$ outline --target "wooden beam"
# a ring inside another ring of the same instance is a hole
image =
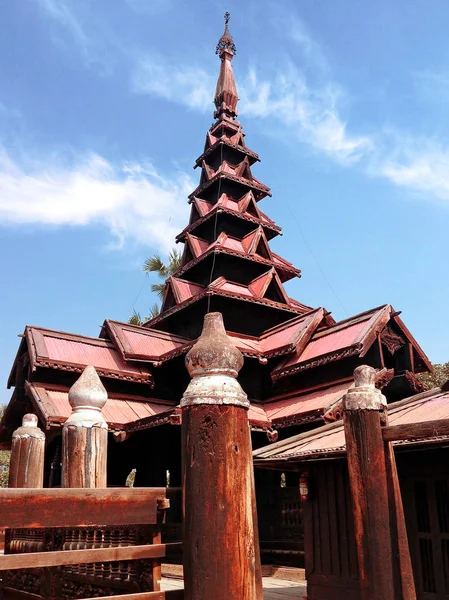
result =
[[[23,489],[0,489],[0,529],[10,528],[73,527],[157,524],[157,500],[166,497],[167,488],[133,488],[81,489],[77,488]]]
[[[100,562],[110,562],[132,560],[164,558],[177,551],[181,548],[182,544],[179,542],[167,544],[155,544],[136,546],[130,546],[76,550],[66,550],[50,552],[24,553],[5,555],[0,556],[0,571],[63,566],[77,564],[86,564]]]
[[[385,442],[416,439],[422,439],[443,436],[449,436],[449,419],[441,419],[428,422],[422,422],[398,425],[386,426],[382,428],[382,435]]]
[[[184,600],[184,590],[170,590],[168,591],[161,591],[138,593],[133,594],[119,595],[104,597],[97,597],[83,600]]]

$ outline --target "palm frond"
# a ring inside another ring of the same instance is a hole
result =
[[[150,319],[154,318],[160,314],[160,306],[156,303],[151,307],[149,317]]]
[[[165,279],[168,274],[168,270],[166,266],[158,255],[154,255],[154,256],[145,260],[143,267],[144,272],[147,273],[156,272],[160,277]]]
[[[181,266],[182,260],[182,253],[174,248],[170,251],[169,256],[169,261],[167,270],[169,275],[171,275]]]
[[[152,284],[151,289],[151,291],[157,295],[159,299],[163,300],[165,294],[165,290],[166,288],[165,284]]]
[[[135,310],[133,310],[133,314],[131,316],[128,320],[128,323],[141,326],[143,323],[143,321],[140,314]]]

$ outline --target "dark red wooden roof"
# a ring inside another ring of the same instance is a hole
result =
[[[312,460],[316,460],[345,453],[345,440],[342,420],[287,439],[262,449],[253,452],[256,464],[265,465]],[[429,422],[449,418],[449,392],[438,387],[387,406],[389,425],[410,424],[420,422]],[[425,444],[439,444],[448,442],[449,436],[436,436],[422,440],[417,440],[394,442],[395,445],[407,446]]]

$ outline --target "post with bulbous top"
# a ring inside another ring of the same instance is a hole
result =
[[[248,413],[249,402],[236,378],[243,364],[243,356],[227,337],[221,313],[210,313],[205,315],[202,335],[186,356],[186,365],[192,379],[181,401],[182,421],[184,532],[183,539],[185,600],[262,600],[262,588],[254,488],[254,481]]]
[[[381,415],[387,400],[375,386],[375,369],[365,365],[356,368],[354,372],[355,387],[349,390],[343,399],[344,420],[350,487],[351,491],[362,600],[391,600],[396,597],[394,587],[389,505],[384,445],[381,427]]]
[[[72,413],[64,424],[62,439],[62,487],[79,488],[103,488],[107,487],[106,476],[107,446],[108,427],[101,411],[107,400],[107,393],[93,366],[88,366],[69,391],[69,401],[72,408]]]
[[[36,415],[32,414],[25,414],[23,417],[22,426],[14,431],[12,438],[8,487],[13,488],[43,488],[44,470],[45,438],[45,434],[38,426],[38,419]]]

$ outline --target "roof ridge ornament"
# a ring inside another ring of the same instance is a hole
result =
[[[227,10],[224,16],[225,24],[225,29],[223,34],[219,40],[216,49],[216,54],[221,57],[225,52],[229,54],[231,59],[236,53],[236,46],[232,37],[229,32],[228,26],[230,18],[230,14]]]

